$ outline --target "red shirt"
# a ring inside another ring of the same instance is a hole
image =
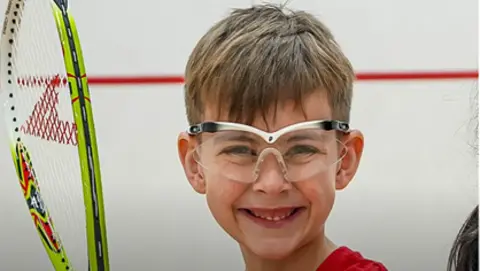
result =
[[[324,261],[318,268],[316,271],[388,271],[386,267],[383,264],[364,258],[360,253],[353,251],[346,247],[340,247],[332,252]]]

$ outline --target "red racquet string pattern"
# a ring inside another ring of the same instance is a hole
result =
[[[58,108],[59,101],[57,88],[67,83],[67,79],[56,76],[49,78],[28,78],[16,80],[20,86],[31,87],[45,86],[45,90],[33,108],[33,111],[24,124],[21,126],[20,131],[26,134],[49,141],[53,141],[61,144],[77,146],[77,129],[75,123],[72,121],[67,121],[59,119]]]

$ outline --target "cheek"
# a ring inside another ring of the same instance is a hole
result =
[[[316,176],[311,179],[304,182],[299,182],[302,186],[301,190],[304,195],[312,204],[318,201],[331,200],[332,194],[334,197],[335,191],[335,185],[337,170],[334,166],[331,169]]]
[[[318,208],[317,204],[318,205],[329,205],[333,203],[335,196],[335,185],[334,181],[332,182],[321,182],[316,181],[312,182],[306,182],[302,184],[301,188],[299,188],[306,199],[313,205]]]
[[[221,179],[215,176],[209,176],[207,175],[205,179],[206,181],[206,195],[207,203],[212,214],[219,224],[220,224],[228,233],[235,224],[234,211],[234,203],[242,196],[246,189],[245,185],[240,184],[232,181]]]
[[[334,171],[322,174],[321,178],[316,177],[316,178],[311,180],[299,183],[298,188],[305,198],[311,205],[310,207],[311,217],[315,222],[313,223],[325,222],[333,206],[335,198],[335,169]]]

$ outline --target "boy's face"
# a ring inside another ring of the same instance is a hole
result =
[[[194,152],[199,143],[195,137],[191,137],[185,133],[180,134],[178,144],[180,157],[187,177],[192,186],[197,192],[205,194],[211,212],[222,228],[246,249],[263,258],[279,259],[289,255],[298,248],[310,242],[316,238],[323,238],[324,225],[333,206],[336,190],[345,188],[352,179],[357,169],[363,148],[363,135],[357,131],[353,131],[339,138],[346,147],[346,154],[340,162],[319,173],[299,182],[287,182],[274,156],[268,157],[262,162],[260,173],[254,183],[249,184],[237,182],[226,179],[223,175],[206,170],[194,159]],[[324,93],[319,91],[305,99],[303,111],[299,108],[295,108],[293,103],[287,103],[277,109],[275,117],[267,118],[269,130],[261,115],[256,119],[252,126],[265,131],[272,132],[293,124],[310,120],[328,120],[332,118],[331,111]],[[217,113],[210,108],[206,109],[204,121],[226,121],[226,118],[216,119]],[[333,155],[341,156],[340,152]]]

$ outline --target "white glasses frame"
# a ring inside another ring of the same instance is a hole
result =
[[[249,132],[258,135],[268,143],[272,144],[283,135],[290,132],[307,129],[318,129],[328,131],[339,131],[345,133],[350,133],[350,128],[349,123],[335,120],[315,120],[313,121],[308,121],[294,124],[283,128],[277,131],[271,133],[255,128],[255,127],[243,124],[228,122],[204,122],[189,126],[187,130],[187,133],[192,136],[196,136],[205,132],[210,133],[215,133],[221,131],[240,131]]]

